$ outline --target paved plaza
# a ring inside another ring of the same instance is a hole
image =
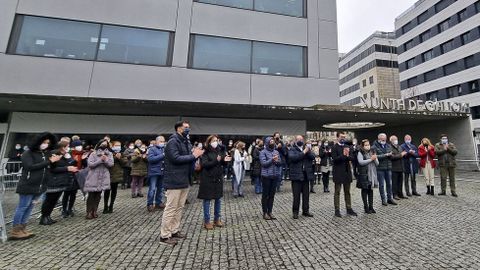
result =
[[[84,205],[82,200],[77,201],[77,217],[62,220],[57,210],[53,217],[60,222],[51,226],[38,226],[37,220],[31,219],[30,227],[37,235],[34,239],[23,241],[10,241],[0,246],[0,269],[480,269],[480,210],[480,186],[478,173],[471,173],[467,178],[474,181],[461,181],[458,185],[459,198],[421,195],[423,196],[400,201],[398,206],[381,207],[377,189],[375,195],[377,214],[369,215],[363,213],[359,189],[352,188],[354,207],[360,216],[337,218],[333,216],[333,194],[316,193],[311,195],[311,208],[315,217],[293,220],[291,216],[292,195],[289,181],[284,186],[282,192],[276,196],[274,212],[279,220],[266,222],[260,217],[260,195],[255,195],[248,181],[246,197],[235,199],[229,194],[230,182],[225,185],[226,195],[222,211],[227,227],[207,232],[201,228],[202,218],[202,202],[196,199],[197,186],[192,187],[189,198],[191,204],[187,205],[183,221],[182,231],[187,233],[187,238],[174,247],[160,243],[161,212],[147,213],[144,198],[131,199],[128,191],[121,191],[113,214],[101,215],[98,219],[89,221],[84,219]],[[424,194],[424,187],[420,184],[420,191]]]

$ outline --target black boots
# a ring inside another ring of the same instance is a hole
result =
[[[434,196],[435,195],[434,190],[434,186],[427,186],[427,193],[425,194],[430,195]]]
[[[44,216],[43,214],[40,218],[40,220],[39,224],[42,225],[51,225],[57,222],[53,220],[52,220],[50,216]]]

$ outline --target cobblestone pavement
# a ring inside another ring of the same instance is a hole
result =
[[[291,219],[291,207],[292,199],[290,183],[286,182],[281,193],[276,196],[274,211],[278,221],[265,221],[261,219],[259,196],[254,194],[252,186],[248,185],[245,199],[234,199],[230,194],[226,194],[222,211],[227,227],[208,232],[201,229],[202,217],[202,202],[196,199],[197,187],[192,188],[189,197],[191,204],[187,205],[183,220],[182,231],[188,233],[187,238],[174,247],[161,244],[159,233],[162,212],[146,213],[145,198],[131,199],[127,191],[121,191],[113,214],[103,215],[90,222],[84,219],[84,201],[77,201],[77,217],[62,220],[57,210],[53,217],[60,222],[51,226],[38,226],[36,220],[31,220],[30,227],[38,235],[31,240],[0,243],[0,269],[480,269],[480,210],[480,184],[472,182],[459,182],[458,189],[460,197],[423,196],[400,201],[398,206],[381,207],[377,189],[375,195],[377,214],[369,215],[363,213],[359,189],[352,188],[354,207],[360,216],[337,218],[333,216],[333,194],[316,193],[311,195],[311,209],[315,218]],[[419,183],[420,191],[424,194],[426,189]],[[480,174],[471,174],[479,180]],[[224,188],[230,191],[230,182]]]

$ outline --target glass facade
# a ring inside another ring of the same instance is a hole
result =
[[[194,0],[197,2],[231,7],[238,8],[253,10],[257,11],[277,14],[298,17],[306,17],[305,10],[305,5],[306,0]]]

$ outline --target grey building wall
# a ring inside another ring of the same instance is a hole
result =
[[[76,0],[72,1],[52,0],[3,0],[0,4],[0,93],[93,97],[148,100],[197,101],[219,103],[307,106],[318,104],[338,104],[338,75],[337,62],[338,58],[337,39],[336,0],[307,0],[307,18],[300,18],[198,3],[191,0],[164,0],[160,1],[144,0]],[[9,55],[5,54],[15,14],[33,15],[174,31],[175,35],[172,67],[141,66],[136,65]],[[308,47],[308,77],[304,78],[273,76],[187,69],[187,65],[190,34],[204,34],[303,46]]]

